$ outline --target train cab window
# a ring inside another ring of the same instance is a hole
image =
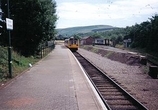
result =
[[[70,40],[70,44],[73,44],[73,40],[71,38]]]
[[[78,43],[76,42],[78,41],[74,40],[74,44]]]

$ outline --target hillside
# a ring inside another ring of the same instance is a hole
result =
[[[97,31],[95,30],[100,31],[106,30],[105,31],[110,29],[114,29],[117,28],[109,25],[94,25],[92,26],[87,26],[77,27],[67,28],[61,29],[57,29],[58,35],[67,36],[69,36],[80,33],[87,33],[94,32],[94,30]]]

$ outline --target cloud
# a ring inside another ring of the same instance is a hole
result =
[[[94,19],[94,16],[95,18],[98,11],[96,6],[95,5],[87,4],[80,2],[75,2],[73,3],[64,3],[60,6],[62,7],[59,7],[59,13],[60,11],[59,15],[61,18],[70,19],[77,19],[75,20],[82,19]]]
[[[63,26],[65,22],[67,25],[75,25],[75,21],[77,25],[85,23],[96,23],[100,24],[101,22],[105,24],[106,23],[108,23],[107,21],[111,22],[109,23],[115,22],[119,22],[118,20],[126,20],[129,22],[136,22],[138,21],[139,23],[141,20],[148,19],[143,17],[148,16],[148,17],[153,15],[156,14],[158,7],[158,1],[156,0],[143,0],[145,1],[139,0],[116,0],[112,2],[99,3],[99,2],[94,4],[87,2],[63,2],[58,5],[57,3],[57,12],[59,19],[59,20],[58,24],[61,25],[61,22]],[[124,23],[125,26],[128,23]],[[130,19],[132,20],[127,20]],[[64,20],[62,21],[60,20]],[[138,20],[136,21],[134,20]],[[119,21],[121,22],[123,21]],[[68,23],[69,21],[69,24]]]

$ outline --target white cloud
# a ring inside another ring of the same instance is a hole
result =
[[[85,2],[63,2],[58,5],[57,3],[57,12],[59,19],[57,26],[58,27],[64,27],[64,25],[67,27],[78,25],[79,27],[80,23],[82,26],[85,22],[85,25],[96,24],[102,24],[100,23],[106,24],[111,23],[112,25],[114,24],[113,22],[121,23],[120,26],[123,25],[121,20],[125,20],[128,22],[124,22],[124,25],[129,25],[127,24],[131,22],[134,24],[134,22],[142,22],[141,20],[148,19],[143,17],[149,17],[157,13],[158,5],[158,1],[156,0],[143,0],[145,1],[139,0],[119,0],[112,2],[99,3],[92,4]]]

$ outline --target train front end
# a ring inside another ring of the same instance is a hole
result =
[[[70,38],[65,41],[65,46],[67,47],[72,51],[77,51],[79,47],[79,40],[73,37]]]

